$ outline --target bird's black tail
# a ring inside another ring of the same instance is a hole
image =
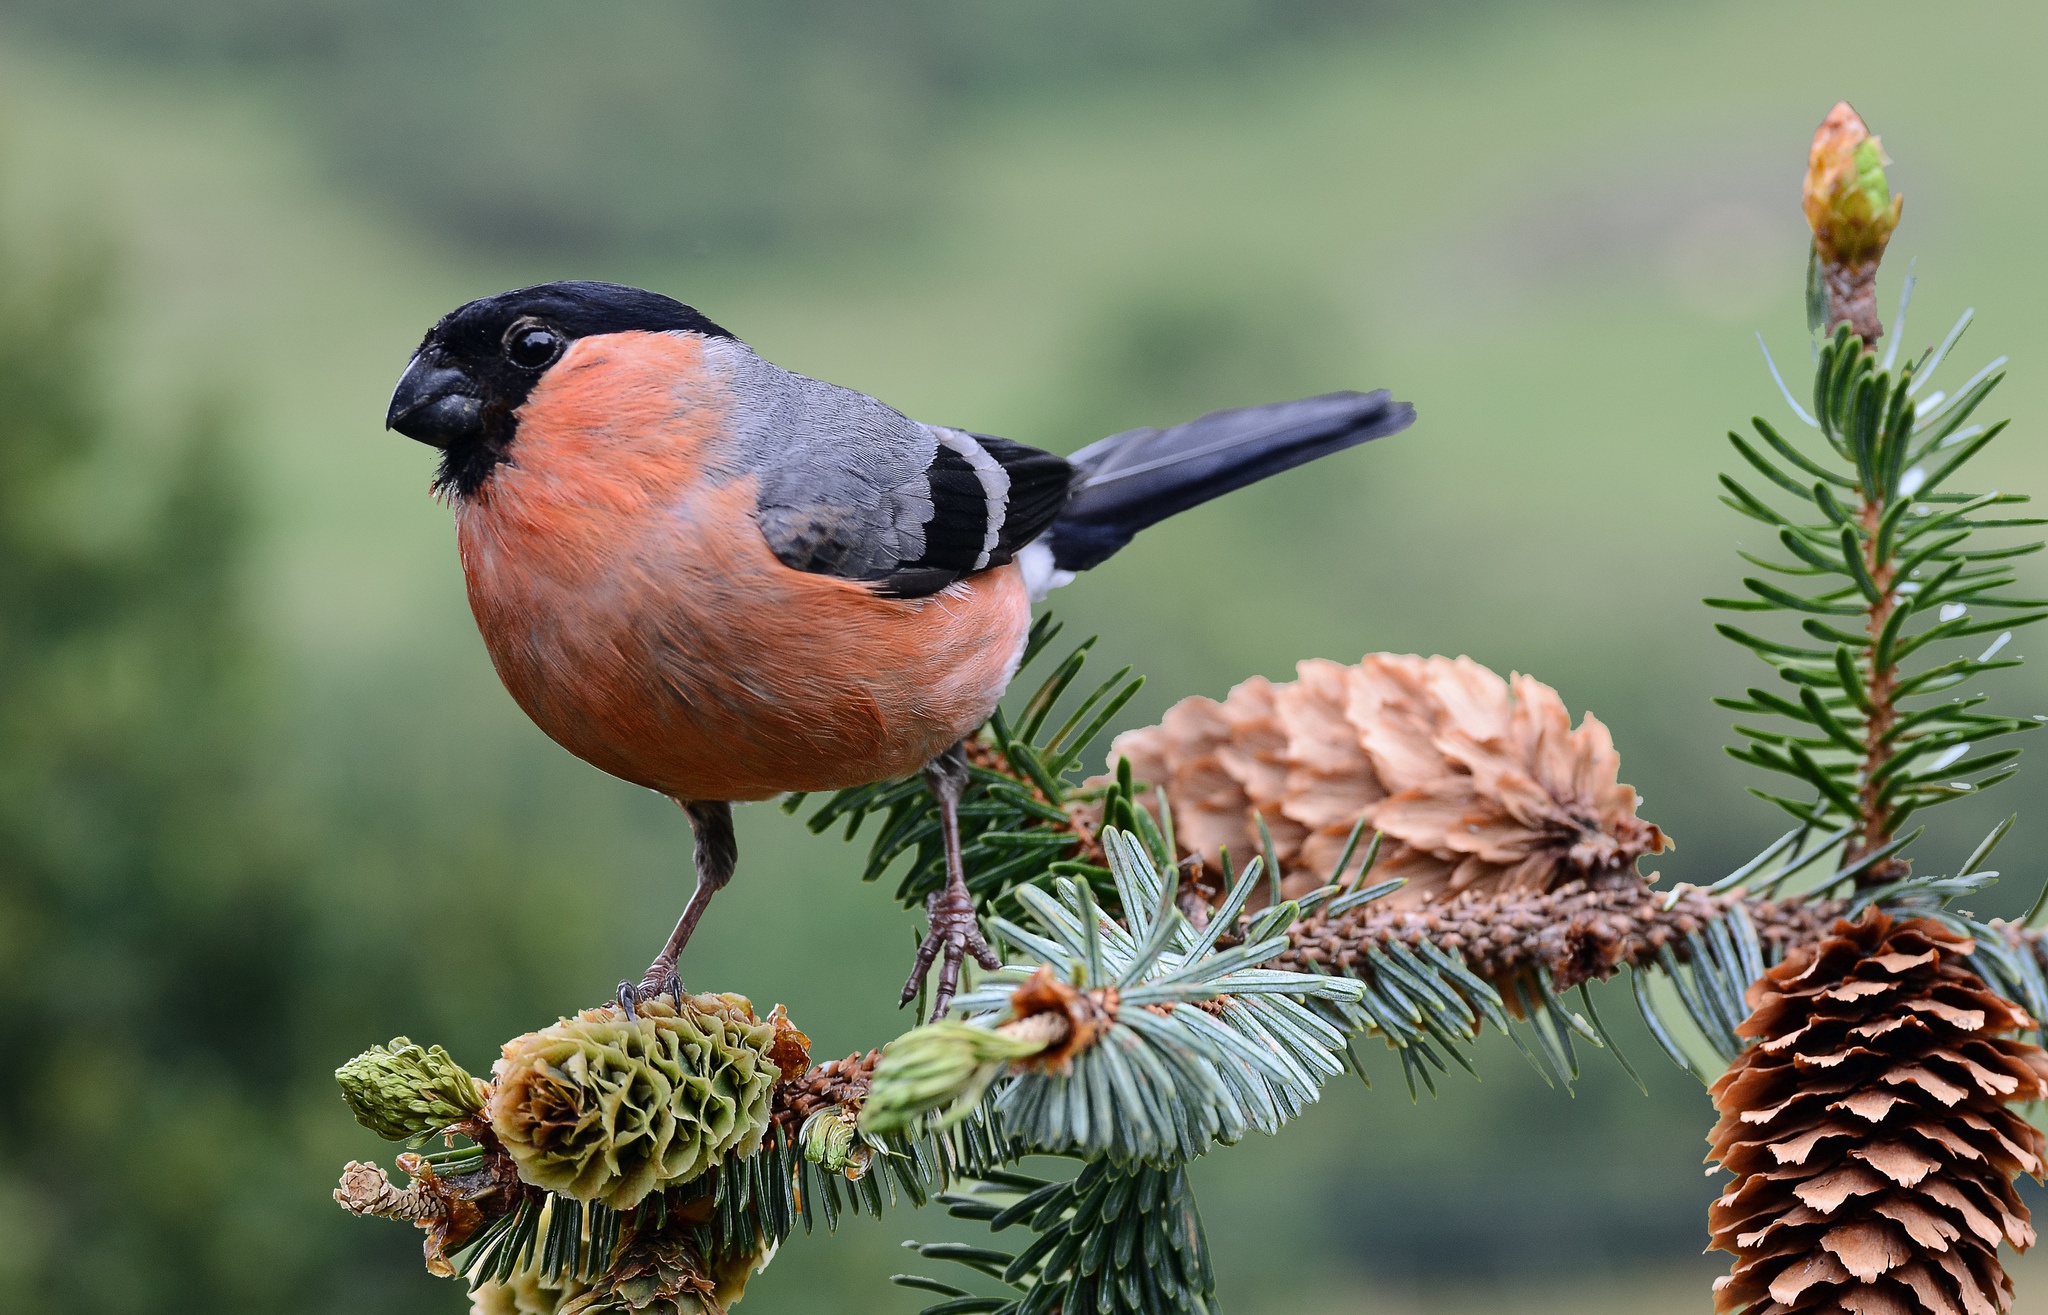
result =
[[[1168,429],[1138,429],[1103,439],[1068,458],[1080,473],[1073,493],[1048,532],[1055,566],[1068,572],[1089,569],[1111,556],[1139,531],[1188,508],[1312,460],[1406,428],[1414,419],[1414,408],[1381,390],[1371,393],[1341,392],[1281,403],[1217,411]]]

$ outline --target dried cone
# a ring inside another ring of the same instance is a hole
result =
[[[1716,1284],[1718,1312],[1853,1312],[1857,1315],[1995,1315],[2011,1308],[2012,1287],[1997,1257],[2001,1240],[2024,1250],[2035,1236],[2011,1182],[2018,1172],[2042,1175],[2044,1138],[2007,1105],[2048,1095],[2048,1054],[2007,1034],[2034,1024],[1968,968],[1972,942],[1931,919],[1896,921],[1873,908],[1853,924],[1839,920],[1824,941],[1797,949],[1749,989],[1750,1016],[1739,1032],[1754,1041],[1711,1089],[1720,1118],[1712,1133],[1713,1158],[1736,1176],[1710,1213],[1713,1245],[1737,1256],[1732,1273]]]
[[[881,1051],[877,1048],[863,1056],[856,1052],[841,1060],[827,1061],[777,1085],[773,1094],[772,1118],[787,1139],[794,1139],[803,1124],[819,1111],[838,1106],[857,1110],[869,1092],[873,1072],[880,1059]]]
[[[1527,675],[1505,679],[1469,659],[1373,654],[1354,667],[1320,659],[1301,662],[1296,682],[1245,681],[1222,702],[1191,697],[1170,708],[1161,724],[1117,736],[1109,759],[1129,758],[1134,776],[1165,792],[1181,847],[1218,872],[1224,847],[1238,865],[1264,849],[1258,823],[1265,822],[1291,897],[1333,878],[1344,844],[1361,817],[1385,837],[1375,877],[1406,877],[1409,883],[1385,907],[1415,907],[1461,894],[1548,891],[1567,881],[1630,873],[1637,858],[1669,847],[1659,828],[1636,817],[1637,795],[1618,781],[1619,760],[1606,727],[1589,714],[1575,731],[1558,692]]]

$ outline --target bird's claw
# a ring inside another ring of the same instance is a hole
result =
[[[993,972],[1003,965],[982,935],[972,898],[963,887],[948,887],[935,892],[927,900],[928,931],[919,948],[912,971],[901,996],[899,1008],[913,1001],[925,976],[935,960],[941,964],[930,1018],[935,1021],[946,1013],[958,988],[963,960],[971,954],[982,967]]]
[[[618,986],[616,997],[628,1021],[638,1021],[638,1005],[665,995],[671,998],[679,1012],[683,1004],[683,988],[681,980],[673,965],[657,961],[640,981],[622,980]]]

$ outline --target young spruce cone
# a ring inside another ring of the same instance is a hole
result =
[[[1346,840],[1361,817],[1385,837],[1374,877],[1409,879],[1385,905],[1410,908],[1466,893],[1542,892],[1568,881],[1632,872],[1635,859],[1669,847],[1661,830],[1636,816],[1637,795],[1617,780],[1619,760],[1606,727],[1589,714],[1575,731],[1558,692],[1527,675],[1506,680],[1469,659],[1373,654],[1354,667],[1325,660],[1303,661],[1294,682],[1277,684],[1258,676],[1235,687],[1223,702],[1191,697],[1171,707],[1161,724],[1117,736],[1108,759],[1129,758],[1134,777],[1163,790],[1172,810],[1177,842],[1215,873],[1226,846],[1236,865],[1263,851],[1258,822],[1265,820],[1290,897],[1329,880]]]
[[[1732,1273],[1717,1282],[1716,1310],[1764,1315],[1811,1311],[1878,1315],[1995,1315],[2010,1308],[2013,1290],[1997,1256],[2001,1240],[2024,1250],[2035,1236],[2011,1182],[2017,1173],[2042,1174],[2044,1138],[2007,1105],[2048,1095],[2048,1054],[2007,1034],[2034,1026],[2018,1008],[1992,992],[1967,964],[1973,943],[1931,919],[1898,921],[1872,908],[1853,924],[1839,920],[1826,939],[1796,950],[1748,989],[1752,1013],[1739,1032],[1755,1041],[1711,1088],[1720,1117],[1712,1133],[1713,1159],[1736,1176],[1710,1213],[1713,1245],[1737,1256]]]
[[[359,1123],[387,1140],[402,1141],[459,1123],[481,1112],[487,1088],[453,1061],[442,1047],[423,1048],[400,1036],[387,1045],[373,1046],[335,1071],[345,1100]]]
[[[758,1020],[739,996],[688,996],[680,1012],[665,1000],[649,1001],[629,1023],[617,1005],[602,1006],[507,1043],[497,1064],[488,1113],[491,1125],[527,1183],[620,1210],[633,1208],[655,1188],[692,1180],[729,1155],[748,1155],[758,1147],[769,1122],[771,1092],[782,1074],[771,1058],[779,1039],[775,1022]]]

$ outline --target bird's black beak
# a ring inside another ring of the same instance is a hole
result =
[[[415,355],[396,386],[387,411],[386,428],[443,450],[482,435],[483,406],[475,383],[463,370],[435,362],[425,351]]]

